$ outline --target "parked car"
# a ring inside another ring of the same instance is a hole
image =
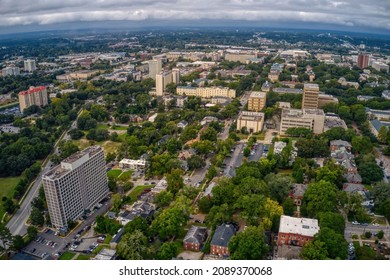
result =
[[[355,225],[359,225],[360,223],[356,221],[353,221],[352,224]]]

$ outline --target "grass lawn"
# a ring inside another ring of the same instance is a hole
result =
[[[75,253],[65,252],[60,256],[59,260],[70,260],[76,255]]]
[[[109,154],[107,153],[112,153],[117,152],[117,151],[121,145],[121,143],[119,142],[106,141],[98,142],[90,140],[88,140],[84,138],[83,138],[79,140],[72,140],[74,144],[78,146],[80,150],[82,150],[90,146],[95,145],[99,145],[103,147],[105,155]]]
[[[152,188],[154,186],[148,185],[140,185],[142,186],[137,186],[137,187],[132,189],[129,195],[131,199],[131,200],[130,204],[131,203],[136,201],[138,197],[143,191],[144,190],[148,188]]]
[[[111,126],[106,125],[108,124],[98,124],[97,127],[97,129],[101,129],[114,130],[125,130],[123,131],[127,130],[127,126],[118,126],[118,125],[114,128]]]
[[[75,259],[78,260],[90,260],[90,256],[81,254]]]
[[[0,220],[1,220],[5,212],[3,208],[2,207],[2,202],[1,198],[5,197],[10,198],[14,197],[13,196],[14,189],[22,177],[20,176],[18,177],[10,177],[0,178]]]
[[[119,174],[120,176],[122,172],[122,170],[118,169],[113,169],[107,172],[107,174],[108,177],[118,178]]]
[[[110,248],[109,245],[105,244],[100,244],[93,252],[93,254],[97,254],[104,248]]]
[[[105,244],[109,245],[113,237],[111,235],[107,235],[104,241],[104,245]]]
[[[266,133],[262,132],[258,134],[252,134],[251,137],[254,137],[258,140],[264,140],[265,138],[265,134]]]
[[[279,172],[280,173],[282,174],[291,175],[293,171],[292,169],[287,169],[283,170],[285,169],[280,169]]]
[[[237,133],[237,136],[242,140],[248,139],[249,134],[247,134]]]
[[[131,177],[133,173],[133,171],[132,170],[128,170],[124,172],[118,176],[118,179],[123,180],[123,181],[131,179]]]

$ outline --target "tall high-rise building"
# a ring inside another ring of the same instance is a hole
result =
[[[151,60],[148,62],[149,68],[149,77],[153,79],[156,79],[156,75],[160,73],[162,69],[162,60],[160,59],[153,59],[155,60]]]
[[[19,99],[20,111],[22,112],[27,108],[33,105],[42,106],[44,106],[48,104],[48,97],[47,90],[45,86],[41,86],[39,87],[30,87],[30,89],[26,91],[23,91],[19,93]]]
[[[362,69],[367,68],[369,63],[369,55],[367,54],[359,54],[357,58],[357,67],[361,68]]]
[[[36,61],[31,59],[27,59],[29,60],[24,61],[24,71],[28,72],[32,72],[36,70]]]
[[[266,92],[253,92],[249,95],[248,100],[248,111],[254,111],[258,112],[262,110],[266,105]]]
[[[42,180],[49,211],[51,222],[56,228],[66,227],[69,220],[74,221],[84,215],[85,210],[93,208],[96,204],[104,198],[109,192],[107,175],[103,149],[99,146],[91,146],[82,151],[78,152],[63,160],[60,165],[51,170],[42,176]]]
[[[156,75],[156,96],[163,96],[165,90],[167,85],[171,83],[178,84],[179,82],[180,77],[179,73],[179,69],[173,69],[172,71],[168,71],[162,72]]]
[[[305,84],[304,85],[304,89],[302,103],[302,109],[318,109],[319,88],[320,87],[316,84],[313,84],[307,83]]]
[[[2,75],[3,77],[8,76],[15,76],[20,75],[20,68],[18,67],[11,66],[9,67],[3,68],[2,71]]]

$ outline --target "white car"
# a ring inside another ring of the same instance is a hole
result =
[[[359,225],[359,222],[355,221],[353,221],[352,224],[355,225]]]

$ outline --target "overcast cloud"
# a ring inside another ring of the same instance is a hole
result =
[[[337,1],[331,0],[175,0],[171,1],[165,0],[53,0],[0,0],[0,26],[37,25],[43,25],[81,21],[127,20],[132,21],[149,20],[165,20],[170,21],[181,20],[233,20],[277,22],[294,22],[332,24],[351,27],[357,27],[374,28],[390,30],[390,0],[341,0]]]

